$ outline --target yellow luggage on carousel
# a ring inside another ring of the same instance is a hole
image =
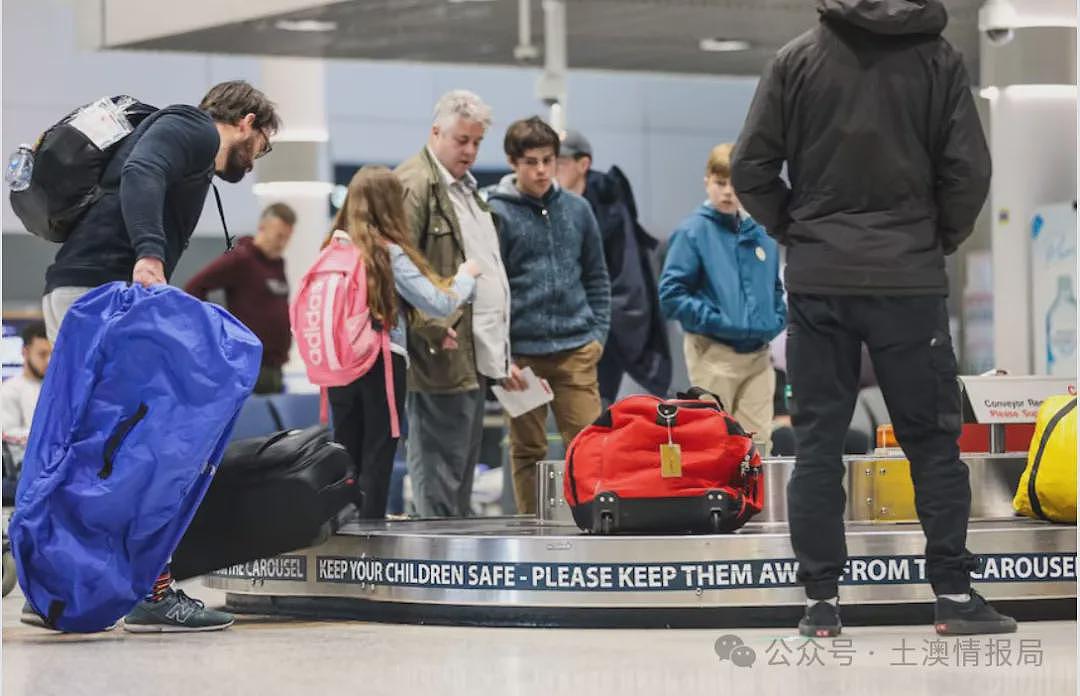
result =
[[[1014,509],[1022,515],[1058,522],[1077,522],[1077,397],[1061,395],[1048,398],[1041,406],[1037,416],[1036,427],[1029,450],[1027,467],[1022,476],[1013,503]]]

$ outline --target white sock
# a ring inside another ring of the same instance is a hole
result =
[[[963,594],[946,594],[938,595],[939,598],[947,599],[954,602],[961,603],[966,603],[970,601],[971,595],[967,593]]]
[[[828,602],[830,604],[834,607],[838,607],[838,597],[834,597],[825,600],[807,599],[806,606],[810,607],[822,601]]]

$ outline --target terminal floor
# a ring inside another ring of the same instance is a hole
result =
[[[933,647],[935,636],[929,626],[846,629],[842,637],[850,644],[823,640],[814,646],[786,630],[562,630],[462,628],[384,625],[358,622],[316,622],[243,616],[229,631],[206,634],[134,635],[119,630],[94,636],[58,635],[18,623],[22,599],[17,590],[3,600],[2,696],[113,696],[347,694],[408,696],[561,694],[670,695],[859,694],[865,696],[972,693],[982,696],[1056,696],[1077,692],[1077,626],[1075,622],[1024,623],[1019,633],[991,646],[988,637],[959,647],[953,639]],[[724,634],[734,634],[755,653],[755,664],[743,667],[718,658],[714,644]],[[224,595],[189,581],[187,591],[213,605],[223,603]],[[923,663],[945,652],[944,664]]]

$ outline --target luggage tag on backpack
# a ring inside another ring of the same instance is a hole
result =
[[[672,435],[672,428],[678,408],[661,403],[658,407],[658,413],[667,426],[668,443],[660,445],[661,478],[676,478],[682,476],[681,446],[673,442]]]
[[[79,110],[70,121],[71,126],[85,135],[99,150],[103,151],[123,138],[133,130],[130,123],[122,111],[115,106],[111,99],[103,98]]]

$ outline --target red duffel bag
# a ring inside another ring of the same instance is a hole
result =
[[[568,447],[564,480],[564,494],[579,528],[595,533],[635,532],[639,533],[728,532],[738,529],[763,508],[764,484],[760,458],[748,433],[724,410],[718,398],[696,387],[670,401],[647,395],[631,396],[612,405],[591,425],[582,430]],[[703,400],[702,396],[711,396],[715,401]]]

